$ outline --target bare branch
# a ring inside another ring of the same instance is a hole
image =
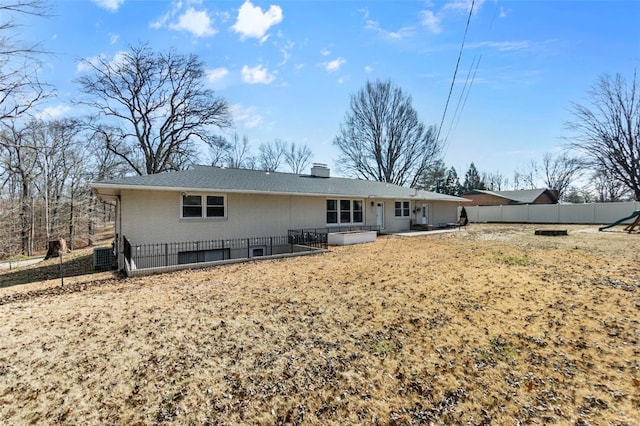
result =
[[[570,139],[570,147],[584,154],[588,164],[592,169],[605,171],[610,177],[623,183],[634,193],[636,200],[640,200],[640,93],[636,70],[628,85],[626,79],[619,74],[614,77],[607,75],[601,76],[589,93],[591,100],[591,105],[573,104],[573,120],[566,125],[575,135]]]
[[[334,139],[334,143],[342,153],[339,164],[343,170],[357,177],[403,185],[415,186],[426,167],[438,159],[443,146],[436,138],[435,126],[426,127],[419,120],[416,112],[411,105],[411,97],[389,81],[384,82],[378,81],[374,83],[368,82],[364,88],[351,97],[350,108],[346,115],[339,135]]]
[[[195,55],[183,56],[173,52],[159,53],[153,51],[145,44],[131,47],[129,52],[111,61],[101,57],[97,62],[85,61],[90,72],[77,80],[83,92],[90,96],[81,102],[93,108],[110,129],[120,128],[119,134],[103,135],[109,149],[124,159],[137,174],[152,174],[170,170],[180,170],[195,159],[197,141],[209,144],[215,138],[211,129],[231,126],[227,101],[215,96],[213,91],[204,87],[205,76],[202,62]]]

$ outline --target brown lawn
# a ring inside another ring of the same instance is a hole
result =
[[[0,289],[0,424],[315,424],[586,424],[635,425],[640,420],[640,235],[615,231],[598,233],[596,227],[570,226],[567,237],[533,236],[534,226],[473,225],[456,233],[411,237],[383,236],[375,243],[337,248],[321,255],[247,263],[123,280],[107,278],[90,283],[73,282],[60,291],[55,281]]]

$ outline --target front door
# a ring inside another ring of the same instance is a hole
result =
[[[379,229],[384,229],[384,203],[380,202],[378,204],[377,202],[376,219],[376,225],[377,225]]]

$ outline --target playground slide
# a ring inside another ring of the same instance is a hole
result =
[[[602,231],[605,229],[607,229],[617,225],[627,220],[629,220],[639,215],[640,215],[640,210],[636,210],[629,216],[616,221],[608,225],[600,227],[598,231]]]

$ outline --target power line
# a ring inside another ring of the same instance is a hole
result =
[[[457,60],[450,88],[445,106],[442,117],[440,126],[439,126],[437,135],[436,140],[439,140],[441,130],[445,120],[446,114],[452,93],[462,54],[472,15],[475,2],[475,0],[472,1],[467,21],[461,46]]]
[[[444,143],[446,144],[455,122],[456,122],[456,118],[460,116],[462,112],[460,108],[463,103],[463,99],[465,99],[465,95],[470,89],[469,81],[477,58],[474,57],[467,74],[464,85],[461,92],[452,118],[446,135],[444,139]]]
[[[481,54],[476,64],[475,68],[471,77],[471,81],[468,86],[465,97],[460,110],[460,114],[457,116],[457,120],[453,128],[454,133],[455,132],[462,116],[462,112],[463,112],[472,86],[476,76],[480,61],[482,58],[482,54]],[[449,134],[448,132],[445,141],[445,145],[448,140]],[[455,120],[455,113],[451,123]],[[465,81],[465,88],[467,84]],[[473,62],[471,66],[473,68]],[[451,126],[449,130],[451,132]]]

